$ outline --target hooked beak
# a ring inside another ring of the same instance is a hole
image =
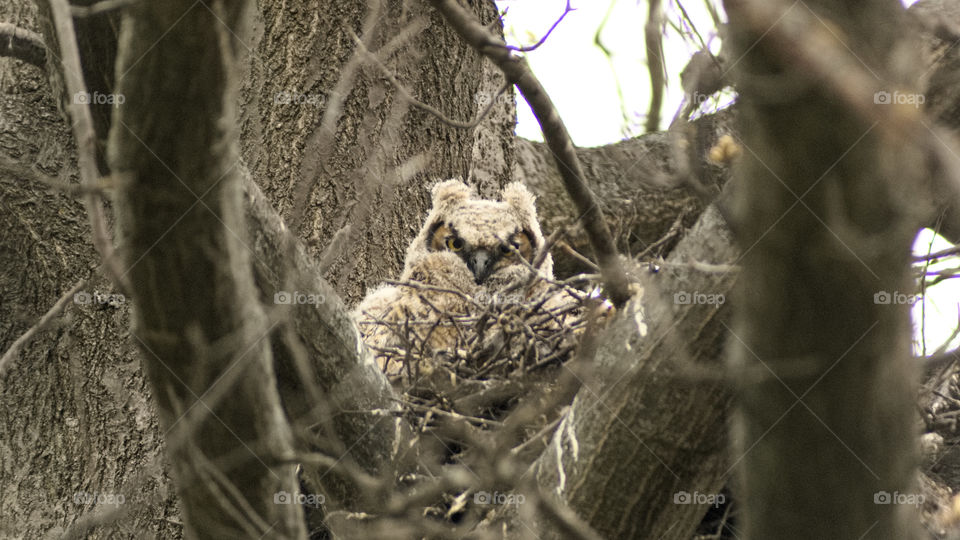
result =
[[[476,284],[481,284],[490,274],[493,268],[494,258],[491,252],[485,249],[478,249],[468,255],[466,262],[468,267],[474,275]]]

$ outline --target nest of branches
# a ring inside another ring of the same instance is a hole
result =
[[[470,295],[451,290],[444,290],[414,282],[397,282],[396,286],[412,288],[422,294],[420,300],[430,312],[392,322],[381,320],[369,323],[387,327],[400,345],[388,348],[374,348],[381,366],[393,366],[392,382],[402,393],[402,407],[413,425],[426,430],[434,418],[456,416],[484,428],[497,424],[526,395],[535,390],[544,391],[554,383],[560,366],[572,359],[591,315],[603,310],[603,301],[586,291],[592,290],[595,276],[581,275],[562,281],[538,277],[525,283]],[[455,297],[455,302],[437,301],[437,294]]]
[[[441,478],[456,477],[455,471],[469,471],[469,476],[489,479],[490,483],[473,483],[435,493],[436,497],[422,508],[422,517],[462,525],[472,521],[477,527],[490,520],[504,507],[482,502],[483,497],[499,490],[517,494],[524,489],[501,478],[503,470],[520,471],[525,469],[545,447],[576,391],[563,376],[564,366],[576,358],[581,339],[607,317],[610,307],[595,293],[597,276],[581,275],[562,281],[535,276],[500,288],[471,295],[414,282],[396,282],[391,285],[413,289],[427,310],[392,320],[367,321],[393,333],[392,347],[372,348],[400,394],[400,412],[413,427],[421,449],[420,472],[405,480],[408,487],[429,485]]]

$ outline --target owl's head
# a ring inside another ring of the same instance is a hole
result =
[[[407,262],[426,252],[448,252],[456,255],[468,268],[476,284],[482,285],[492,276],[514,266],[525,266],[520,258],[532,263],[544,241],[537,218],[533,195],[519,182],[509,184],[502,191],[499,201],[480,199],[472,189],[459,180],[448,180],[433,186],[433,206],[420,232],[407,253]],[[545,276],[552,277],[552,261],[549,254],[538,270]]]

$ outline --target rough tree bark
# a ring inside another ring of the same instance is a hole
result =
[[[79,280],[92,278],[81,290],[81,302],[71,303],[55,324],[19,353],[0,381],[0,480],[6,486],[0,498],[0,538],[59,536],[70,530],[80,536],[87,527],[107,520],[115,534],[129,536],[144,533],[166,538],[179,533],[178,510],[172,484],[164,472],[161,435],[151,394],[140,370],[140,361],[129,341],[129,304],[116,297],[113,288],[96,274],[97,260],[83,206],[78,200],[36,180],[76,185],[76,155],[69,125],[58,112],[61,95],[52,93],[46,74],[35,67],[8,59],[0,59],[0,219],[4,232],[0,239],[0,346],[4,351]],[[36,32],[41,31],[33,1],[0,3],[0,19]],[[124,504],[108,504],[119,495],[124,495]]]
[[[643,261],[665,256],[671,252],[686,230],[692,227],[704,209],[704,204],[685,180],[679,160],[686,157],[677,151],[677,145],[683,136],[677,132],[658,132],[604,146],[577,150],[588,184],[600,200],[608,224],[617,242],[618,251],[627,256],[642,256]],[[560,227],[566,227],[568,234],[565,238],[568,244],[580,253],[590,254],[590,246],[585,234],[575,219],[577,214],[563,188],[555,162],[548,148],[542,143],[516,138],[514,175],[538,194],[538,213],[545,230],[553,231]],[[729,178],[729,168],[707,160],[708,151],[722,135],[733,129],[734,110],[729,109],[699,119],[693,123],[701,135],[697,142],[701,146],[693,153],[700,160],[699,169],[707,173],[702,182],[718,192]],[[595,270],[560,249],[554,253],[554,267],[556,275],[567,276]]]
[[[922,164],[914,135],[905,140],[895,127],[897,118],[916,118],[909,105],[876,104],[878,114],[891,113],[878,122],[863,117],[851,99],[871,104],[874,91],[910,92],[916,61],[909,61],[897,30],[905,16],[898,2],[807,2],[805,8],[792,10],[786,4],[728,0],[734,50],[744,55],[737,67],[744,155],[736,184],[735,231],[745,250],[729,361],[739,383],[733,433],[745,538],[917,538],[914,494],[916,471],[914,409],[916,375],[911,359],[909,306],[901,298],[913,290],[909,272],[911,242],[919,226],[916,191]],[[867,95],[845,95],[837,90],[850,90],[860,72],[877,87]],[[822,67],[838,77],[809,80],[804,74]],[[791,87],[789,96],[771,94],[771,80]],[[813,53],[795,45],[822,39],[823,46]]]
[[[162,538],[176,536],[180,529],[176,500],[162,469],[160,437],[151,400],[127,334],[126,305],[94,306],[70,306],[58,331],[24,350],[5,380],[17,383],[2,396],[10,430],[4,433],[5,477],[22,487],[4,495],[2,514],[15,518],[3,524],[20,535],[35,536],[74,524],[81,535],[91,526],[103,525],[110,531],[151,531]],[[81,208],[70,197],[50,193],[50,188],[35,181],[47,175],[66,184],[76,177],[71,137],[58,118],[56,99],[63,98],[62,85],[54,80],[53,93],[36,69],[2,58],[4,95],[2,121],[4,144],[4,201],[11,234],[3,236],[5,279],[3,295],[4,349],[95,265]],[[374,71],[360,80],[394,106],[371,112],[365,104],[353,104],[340,124],[369,126],[364,145],[383,137],[400,137],[408,153],[422,153],[436,145],[435,135],[447,138],[443,154],[421,178],[443,178],[469,169],[480,185],[498,186],[505,182],[513,121],[509,101],[501,101],[496,116],[469,135],[443,136],[451,128],[420,114],[421,129],[402,130],[387,120],[401,118],[406,106],[393,101],[393,88]],[[382,378],[367,378],[362,365],[345,365],[343,349],[355,350],[354,329],[343,326],[343,307],[332,301],[304,316],[298,306],[295,331],[320,362],[318,378],[334,403],[353,411],[382,406]],[[433,83],[422,85],[424,100],[438,99],[450,116],[469,117],[484,97],[491,100],[501,83],[489,69],[479,73],[476,55],[450,63],[457,42],[443,43],[453,35],[442,28],[420,39],[424,54],[403,81],[416,81],[423,71]],[[324,73],[321,97],[332,91],[338,71],[318,58],[348,58],[352,47],[342,25],[358,27],[367,6],[345,1],[335,9],[344,16],[330,25],[337,27],[311,41],[323,51],[305,56],[300,41],[287,42],[285,57],[248,69],[245,88],[261,88],[277,78],[300,77],[315,81]],[[283,135],[263,140],[257,131],[244,131],[264,146],[243,144],[266,156],[282,154],[270,146],[287,149],[289,140],[306,139],[316,130],[316,116],[267,96],[264,100],[293,119]],[[275,231],[254,241],[259,285],[267,303],[276,289],[283,235]],[[421,181],[409,182],[419,189],[396,189],[393,212],[409,223],[418,222],[426,188]],[[283,15],[280,3],[262,3],[277,36],[294,35],[304,20],[296,14],[321,12],[319,4]],[[339,433],[362,464],[364,451],[376,456],[377,440],[360,422],[348,422],[349,415],[339,415],[340,424],[355,433]],[[324,286],[315,281],[317,273],[301,252],[292,275],[284,275],[282,283],[322,292]],[[3,5],[5,20],[36,31],[41,28],[31,1]],[[393,257],[368,256],[364,259],[386,276],[399,259],[411,229],[392,230],[405,238],[381,249]],[[113,513],[113,507],[73,501],[74,492],[123,495],[128,503]],[[389,25],[378,26],[378,32],[390,37],[413,19],[395,2]],[[278,222],[269,212],[252,213],[251,227]],[[94,389],[65,394],[51,381],[74,380],[78,389]],[[278,361],[291,365],[281,339],[271,339]],[[343,179],[354,173],[350,163],[334,162],[331,169]],[[93,281],[87,292],[113,293],[103,281]],[[249,41],[252,58],[260,47],[273,53],[276,47]],[[493,16],[492,4],[477,3],[487,21]],[[346,214],[348,210],[331,202],[325,212]],[[21,257],[19,246],[31,246],[37,256]],[[361,222],[360,227],[389,227],[385,222]],[[282,208],[293,203],[278,196],[272,203]],[[336,291],[354,299],[364,292],[356,286],[351,293]],[[258,12],[252,22],[253,29],[264,29]],[[46,441],[50,452],[37,452],[38,441]],[[484,159],[475,169],[463,164],[480,158]],[[339,189],[352,190],[352,175]],[[65,283],[59,280],[70,273],[76,276]],[[326,244],[315,240],[314,253]],[[262,97],[251,91],[245,101]],[[315,148],[296,149],[309,156]],[[65,360],[51,363],[41,359],[52,357]],[[363,445],[352,446],[365,433]],[[66,475],[63,481],[44,481]],[[249,120],[257,108],[243,115]],[[36,433],[26,440],[21,433]]]
[[[718,359],[728,331],[729,308],[723,302],[706,304],[683,300],[699,294],[719,299],[730,292],[737,273],[721,266],[714,272],[696,268],[696,263],[725,265],[736,260],[740,251],[735,248],[716,209],[708,210],[675,249],[661,272],[640,278],[645,291],[629,302],[598,339],[600,348],[569,413],[558,428],[548,448],[532,468],[541,487],[562,497],[605,538],[690,538],[708,505],[683,500],[683,493],[717,494],[726,481],[724,420],[731,396]],[[549,524],[542,520],[538,530],[549,531]]]
[[[344,26],[355,29],[374,52],[402,28],[409,29],[416,44],[390,57],[413,94],[461,120],[477,110],[478,96],[492,97],[502,79],[488,69],[479,77],[480,60],[423,8],[393,1],[381,9],[385,22],[369,35],[362,31],[367,5],[344,2],[292,6],[279,2],[262,2],[252,20],[242,97],[242,148],[257,181],[290,219],[300,185],[311,195],[304,226],[297,231],[346,299],[357,299],[369,285],[394,272],[426,206],[424,179],[471,173],[483,192],[504,182],[512,169],[511,118],[508,114],[468,136],[417,110],[404,117],[407,108],[375,69],[361,69],[356,87],[348,85],[335,137],[334,159],[320,164],[317,154],[326,138],[319,126],[353,46]],[[180,534],[175,498],[161,468],[161,440],[150,397],[128,339],[126,306],[71,305],[61,324],[25,350],[4,379],[0,402],[0,483],[17,487],[0,497],[0,515],[9,516],[0,533],[33,536],[61,531],[68,525],[105,523],[102,534],[144,532],[170,538]],[[720,448],[710,429],[720,427],[726,396],[714,379],[704,382],[696,367],[691,375],[676,367],[691,358],[706,360],[725,310],[671,307],[671,291],[725,293],[731,277],[689,269],[656,279],[665,298],[647,298],[648,338],[626,355],[627,373],[612,370],[587,386],[609,393],[581,393],[570,421],[549,449],[560,453],[563,470],[546,453],[538,467],[546,479],[563,471],[565,491],[592,520],[611,519],[614,507],[622,510],[608,529],[635,535],[644,527],[676,537],[701,508],[672,506],[672,490],[716,491]],[[0,58],[0,141],[3,220],[9,233],[0,238],[4,272],[0,286],[0,346],[3,350],[96,263],[81,205],[33,181],[43,174],[67,180],[75,176],[72,142],[43,78],[31,67]],[[620,480],[660,456],[640,490],[606,488],[585,476],[624,449],[636,433],[652,449],[638,453],[636,463],[614,463],[618,475],[596,477]],[[596,180],[607,180],[609,167],[636,160],[644,174],[671,160],[656,150],[664,145],[658,134],[633,153],[628,143],[580,154],[597,154]],[[328,337],[348,350],[352,342],[337,316],[308,310],[294,315],[296,330],[319,358]],[[352,397],[353,373],[363,378],[364,368],[332,351],[328,360],[333,368],[317,379],[360,403],[379,403],[377,377],[357,384],[371,393]],[[695,203],[683,188],[670,188],[661,195],[670,211],[652,222],[644,215],[636,239],[620,240],[635,254]],[[683,249],[702,261],[730,261],[704,252],[730,253],[712,212]],[[285,241],[269,236],[254,243],[258,284],[265,303],[276,286],[274,256]],[[74,492],[126,494],[120,515],[98,516],[105,507],[73,503]],[[17,0],[0,6],[3,19],[38,31],[32,2]],[[657,357],[679,328],[690,328],[696,346],[672,350],[670,362]],[[628,340],[614,338],[600,350],[599,365],[626,351]],[[571,461],[571,433],[584,448],[598,448],[594,460]],[[597,190],[627,199],[635,178],[627,174],[618,186]],[[677,396],[690,415],[646,414],[652,404],[671,412]],[[613,337],[637,327],[636,318],[622,317],[610,330]],[[589,417],[609,423],[609,442],[599,440],[603,433],[583,421]],[[698,447],[673,437],[672,428],[700,435]],[[267,211],[250,218],[252,228],[277,219]],[[492,20],[490,4],[481,1],[474,6],[485,22]],[[333,322],[331,328],[314,333],[310,319]],[[615,416],[607,415],[597,396],[618,405]],[[282,340],[272,335],[273,352],[284,362]],[[281,283],[302,284],[299,262],[294,277],[282,276]],[[690,460],[707,463],[701,472],[686,468]],[[95,280],[90,291],[109,292],[108,285]],[[549,202],[563,198],[549,195],[540,201],[549,216]],[[386,218],[361,206],[370,199]],[[390,140],[387,150],[370,150],[380,140]],[[671,376],[661,377],[651,368],[659,363]],[[697,395],[718,407],[696,407]],[[308,281],[306,290],[324,290],[322,283]],[[294,104],[276,98],[281,92],[293,96]],[[395,172],[398,164],[407,164],[410,174]],[[420,15],[431,19],[426,28],[418,25]],[[544,176],[542,172],[526,172],[527,180]],[[71,381],[69,393],[56,381]],[[610,508],[597,507],[598,500],[611,502]],[[683,525],[671,530],[674,515]],[[653,515],[658,504],[665,519]],[[601,499],[587,500],[591,490]],[[644,391],[630,393],[633,383]]]
[[[180,498],[186,535],[193,537],[243,536],[298,537],[304,534],[302,506],[276,503],[275,493],[298,493],[295,464],[281,459],[293,453],[292,434],[281,406],[269,341],[271,325],[257,297],[246,239],[235,108],[238,71],[235,64],[235,48],[241,46],[231,31],[244,14],[246,3],[219,4],[203,9],[187,1],[135,6],[124,16],[118,58],[118,92],[126,101],[115,113],[108,143],[108,163],[113,177],[119,184],[115,199],[118,239],[135,307],[132,334],[140,346],[144,369],[150,380]]]
[[[418,229],[430,205],[426,185],[439,179],[455,177],[471,178],[475,159],[482,162],[475,180],[481,191],[492,195],[510,179],[514,114],[507,100],[500,100],[495,114],[476,131],[455,128],[404,101],[376,67],[360,65],[349,31],[355,32],[415,98],[436,108],[452,119],[471,119],[504,82],[501,74],[490,76],[489,64],[455,35],[426,3],[376,0],[328,2],[315,0],[294,6],[281,2],[263,2],[254,29],[256,40],[250,44],[249,73],[242,90],[243,154],[256,181],[326,270],[325,277],[350,304],[360,300],[368,287],[400,274],[403,249]],[[486,25],[496,20],[496,10],[491,2],[473,2],[472,9]]]

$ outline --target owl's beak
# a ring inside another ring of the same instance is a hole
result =
[[[467,260],[467,265],[475,277],[475,281],[479,286],[491,273],[494,265],[495,259],[493,255],[489,250],[483,249],[477,249],[468,255]]]

